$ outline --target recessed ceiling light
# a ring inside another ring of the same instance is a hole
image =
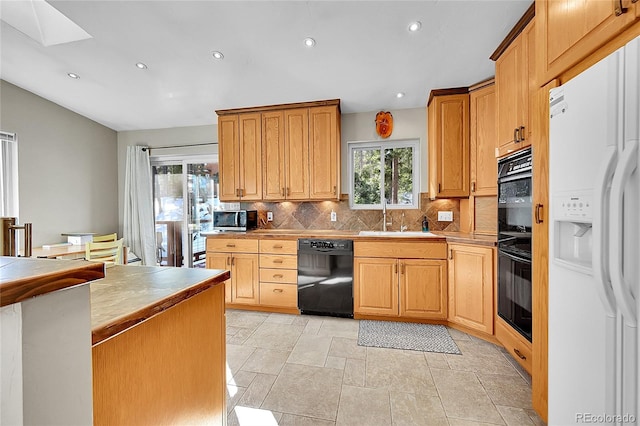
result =
[[[403,92],[398,92],[396,95],[397,98],[401,98],[405,96],[405,93]]]
[[[80,77],[80,76],[74,73],[69,73],[67,74],[70,78],[75,79],[79,79]]]
[[[214,58],[219,60],[224,58],[224,56],[221,52],[217,51],[212,52],[212,54]]]
[[[310,37],[308,37],[304,39],[304,43],[306,47],[313,47],[315,44],[316,43],[314,39]]]
[[[421,22],[419,21],[414,21],[416,22],[412,22],[408,27],[408,30],[411,32],[416,32],[420,30],[421,28]]]
[[[136,63],[136,67],[140,69],[146,69],[148,68],[147,65],[141,62],[137,62],[139,63]]]

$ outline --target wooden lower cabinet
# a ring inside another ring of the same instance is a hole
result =
[[[249,253],[226,253],[207,253],[207,268],[212,269],[223,269],[230,270],[231,274],[231,278],[225,282],[225,303],[250,304],[255,304],[259,303],[259,282],[258,255]]]
[[[447,314],[446,305],[446,260],[418,259],[375,258],[354,258],[354,314],[373,315],[425,319],[446,319]]]
[[[504,321],[501,317],[496,317],[495,330],[495,335],[497,339],[517,362],[530,374],[532,373],[532,347],[531,342],[528,341]]]
[[[448,321],[491,335],[494,329],[494,276],[495,272],[494,265],[495,248],[460,244],[449,244],[448,282],[449,292]]]

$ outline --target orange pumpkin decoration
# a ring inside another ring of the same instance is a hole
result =
[[[376,130],[377,134],[383,138],[388,138],[392,134],[393,126],[393,118],[391,112],[385,112],[381,111],[376,114],[375,124],[376,122]]]

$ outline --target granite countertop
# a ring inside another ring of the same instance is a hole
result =
[[[81,284],[104,277],[104,265],[100,263],[81,260],[66,260],[44,259],[17,257],[0,257],[0,306],[5,306],[23,301],[30,298]]]
[[[230,277],[229,271],[222,270],[145,266],[136,266],[116,265],[106,269],[105,279],[92,282],[90,287],[91,295],[91,315],[92,345],[97,344],[137,324],[158,314],[183,301],[215,285],[222,283]]]
[[[395,239],[422,241],[444,241],[454,243],[461,243],[492,246],[497,245],[497,236],[483,235],[455,232],[431,231],[435,235],[434,237],[414,236],[385,236],[359,235],[359,231],[344,230],[282,229],[258,229],[245,232],[216,232],[206,233],[207,236],[215,238],[248,238],[271,239],[323,238],[347,238],[357,240],[375,241]]]

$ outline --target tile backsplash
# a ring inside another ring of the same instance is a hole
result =
[[[340,201],[288,202],[266,202],[240,203],[243,209],[258,211],[260,220],[259,227],[266,229],[330,229],[359,231],[364,230],[382,230],[382,210],[351,210],[347,200]],[[460,231],[460,205],[459,200],[453,199],[431,200],[423,192],[420,202],[420,209],[392,210],[387,210],[387,221],[393,223],[386,228],[393,231],[400,230],[400,226],[404,224],[408,231],[420,231],[422,227],[422,219],[425,215],[429,223],[429,229],[435,231]],[[438,211],[453,211],[453,222],[441,222],[437,221]],[[266,222],[268,211],[273,212],[273,222]],[[332,210],[336,212],[337,219],[334,223],[330,219]]]

